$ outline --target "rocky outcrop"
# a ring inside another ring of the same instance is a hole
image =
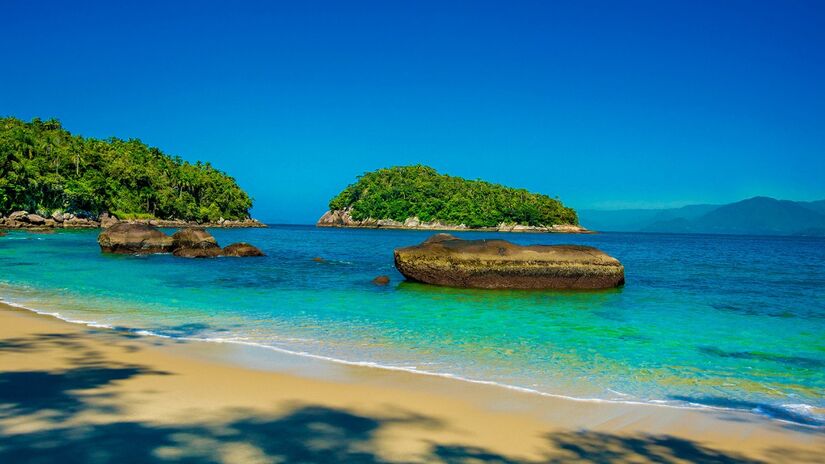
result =
[[[410,280],[431,284],[455,287],[498,289],[601,289],[624,285],[624,268],[618,260],[593,247],[572,245],[544,245],[522,246],[502,240],[462,240],[447,234],[437,234],[419,245],[398,249],[394,251],[395,265],[400,273]]]
[[[254,219],[234,220],[226,220],[222,218],[218,221],[202,223],[172,219],[121,220],[116,217],[104,212],[98,218],[81,217],[71,213],[55,211],[48,217],[36,214],[31,214],[25,211],[16,211],[5,217],[0,214],[0,228],[15,229],[65,228],[69,229],[108,228],[120,223],[143,224],[155,227],[172,228],[200,227],[221,228],[262,228],[267,226]]]
[[[233,257],[260,257],[265,255],[260,249],[244,242],[240,242],[229,245],[223,249],[223,255]]]
[[[172,251],[173,242],[172,238],[156,228],[145,224],[135,224],[121,223],[104,230],[97,238],[102,251],[107,253],[128,254],[168,253]]]
[[[221,249],[216,240],[209,232],[201,228],[187,228],[178,231],[171,236],[167,235],[153,226],[145,224],[119,223],[102,231],[98,237],[98,242],[103,252],[125,254],[172,253],[175,257],[196,258],[212,258],[222,256],[243,257],[264,256],[261,250],[247,243],[236,243]]]
[[[351,207],[341,210],[327,211],[316,223],[317,227],[368,228],[404,229],[462,231],[466,230],[481,231],[506,232],[566,233],[594,233],[576,224],[559,224],[548,226],[533,226],[510,223],[501,223],[495,227],[484,227],[472,228],[462,224],[447,224],[439,221],[423,222],[417,217],[411,217],[402,222],[389,219],[377,219],[369,218],[361,220],[354,219],[351,214]]]
[[[181,257],[200,258],[205,258],[221,256],[222,251],[214,237],[203,228],[186,228],[175,232],[172,236],[173,242],[172,249],[173,255]]]

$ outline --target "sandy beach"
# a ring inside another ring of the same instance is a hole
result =
[[[74,324],[0,304],[0,462],[430,462],[822,462],[825,455],[825,431],[738,412],[577,401],[522,393],[498,387],[386,370],[335,365],[301,358],[282,360],[256,349],[212,343],[175,341]]]

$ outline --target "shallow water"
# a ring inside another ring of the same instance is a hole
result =
[[[70,319],[165,336],[241,342],[343,361],[435,373],[569,397],[737,408],[809,425],[825,425],[825,418],[814,410],[825,407],[825,239],[811,238],[606,233],[595,235],[461,233],[462,238],[503,238],[522,244],[576,243],[596,246],[624,262],[627,282],[623,289],[594,292],[498,291],[448,289],[404,282],[392,265],[392,248],[418,243],[429,236],[428,232],[324,229],[299,226],[275,226],[268,229],[213,230],[221,244],[247,240],[265,250],[267,258],[190,260],[164,255],[141,256],[102,256],[96,243],[96,231],[63,231],[53,234],[10,233],[0,239],[0,295],[7,301]],[[386,288],[371,284],[372,277],[387,273],[393,281]]]

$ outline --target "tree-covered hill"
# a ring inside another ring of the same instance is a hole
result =
[[[28,123],[8,116],[0,119],[0,214],[23,210],[47,213],[57,210],[96,216],[103,212],[110,212],[122,218],[141,217],[173,218],[194,221],[215,221],[222,217],[226,219],[246,219],[252,204],[250,197],[238,186],[233,178],[205,163],[190,164],[177,157],[172,157],[135,139],[125,140],[114,138],[103,140],[72,135],[56,120],[41,121],[37,118]]]
[[[531,193],[526,190],[511,188],[479,180],[471,180],[440,174],[432,168],[420,165],[381,169],[364,174],[329,202],[329,206],[332,211],[351,208],[350,213],[355,221],[369,218],[402,221],[410,217],[417,217],[423,222],[438,221],[447,224],[464,224],[470,227],[493,227],[503,222],[534,226],[551,226],[557,224],[578,224],[576,212],[572,209],[564,206],[559,200],[540,194]]]

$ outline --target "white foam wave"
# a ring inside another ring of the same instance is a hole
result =
[[[242,337],[225,338],[172,336],[144,329],[127,330],[137,335],[197,342],[240,345],[269,350],[284,354],[303,357],[350,366],[396,371],[441,378],[500,388],[521,393],[578,402],[616,404],[666,408],[686,410],[713,410],[735,412],[742,412],[742,409],[688,402],[679,403],[671,401],[654,399],[641,401],[641,400],[610,399],[589,397],[579,397],[547,392],[535,389],[493,381],[466,377],[450,373],[430,371],[411,366],[396,366],[369,361],[354,361],[301,351],[297,351],[260,343],[247,341]],[[54,317],[66,322],[104,329],[115,329],[114,326],[97,322],[70,318],[63,316],[58,312],[40,310],[25,305],[0,298],[4,304],[33,312],[37,314]],[[810,417],[814,417],[812,413],[815,407],[806,403],[782,405],[796,413]],[[800,426],[819,429],[825,427],[825,425],[810,425],[774,417],[758,409],[750,411],[774,420]],[[609,390],[621,396],[626,394],[613,390]]]

